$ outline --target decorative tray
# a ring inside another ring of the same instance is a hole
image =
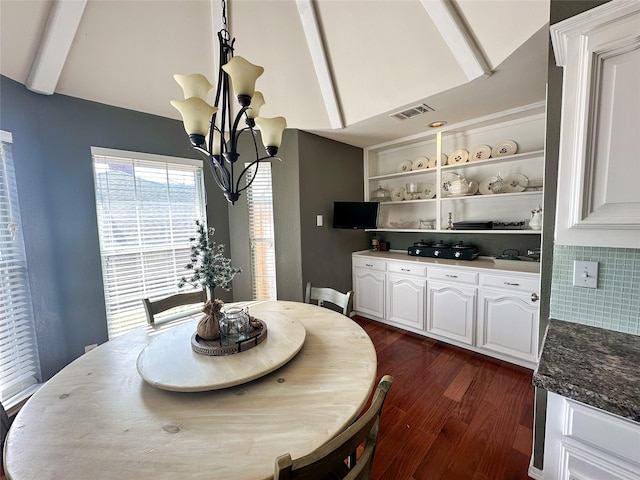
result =
[[[254,320],[260,323],[260,327],[251,329],[251,334],[245,338],[241,337],[236,341],[231,341],[227,344],[222,344],[224,343],[221,339],[215,340],[207,340],[203,339],[195,333],[191,336],[191,346],[194,352],[205,355],[216,356],[228,355],[242,352],[250,349],[261,343],[267,336],[267,327],[265,323],[258,319]]]

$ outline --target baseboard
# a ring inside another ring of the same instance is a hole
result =
[[[528,476],[533,479],[536,480],[543,480],[544,478],[543,470],[541,470],[533,466],[533,458],[532,456],[528,470]]]

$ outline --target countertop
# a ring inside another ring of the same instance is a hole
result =
[[[539,364],[533,375],[533,382],[535,386],[560,395],[640,423],[640,372],[637,367],[640,363],[640,336],[564,321],[550,319]]]
[[[406,250],[377,251],[367,250],[352,253],[355,256],[363,256],[390,260],[409,261],[433,265],[475,268],[523,273],[530,273],[539,274],[539,268],[540,264],[536,262],[515,261],[510,265],[498,265],[493,261],[491,257],[479,257],[474,260],[454,260],[437,258],[414,256],[409,255]]]

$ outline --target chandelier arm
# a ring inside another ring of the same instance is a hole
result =
[[[243,114],[244,114],[249,107],[242,107],[236,116],[233,125],[230,135],[231,137],[231,152],[237,152],[237,143],[239,139],[240,134],[246,129],[244,128],[238,131],[238,126]]]
[[[202,147],[194,146],[193,149],[197,151],[208,159],[211,170],[214,176],[214,179],[218,185],[222,189],[228,189],[231,185],[231,183],[228,172],[212,154]],[[221,177],[221,173],[225,174]]]
[[[259,158],[250,163],[242,172],[239,176],[236,185],[236,193],[240,193],[248,188],[253,182],[257,173],[257,167],[255,170],[251,179],[243,188],[239,188],[240,181],[251,167],[257,164],[262,161],[276,159],[281,160],[280,158],[276,157],[264,156],[266,157]]]

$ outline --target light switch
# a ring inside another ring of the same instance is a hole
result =
[[[580,261],[574,261],[574,268],[573,285],[576,286],[597,289],[598,271],[598,262]]]
[[[319,227],[323,226],[323,215],[317,215],[316,220],[316,225]]]

